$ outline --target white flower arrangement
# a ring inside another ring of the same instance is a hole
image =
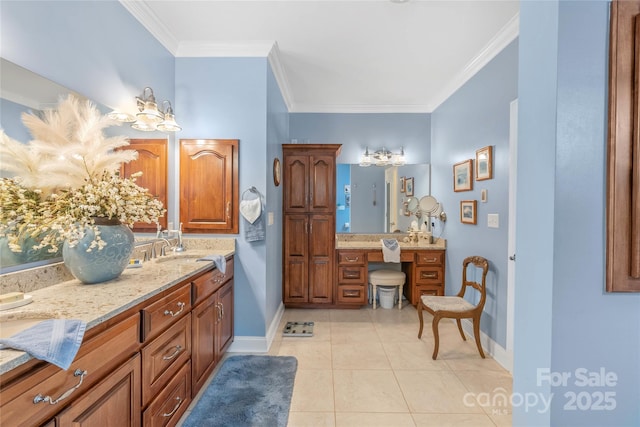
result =
[[[97,217],[115,219],[130,226],[137,222],[158,223],[158,219],[165,211],[161,202],[155,199],[148,191],[135,183],[138,173],[124,179],[118,175],[121,164],[137,158],[135,150],[114,150],[129,145],[127,138],[121,136],[106,138],[103,133],[103,128],[119,124],[103,114],[90,101],[82,102],[71,95],[60,102],[57,109],[45,111],[42,117],[24,113],[22,119],[35,139],[26,144],[13,140],[0,129],[0,170],[14,174],[14,178],[1,178],[0,183],[0,237],[6,237],[11,251],[21,252],[25,241],[31,237],[38,241],[32,248],[37,250],[47,248],[47,252],[57,252],[61,243],[65,241],[73,248],[85,234],[87,227],[93,229],[95,237],[88,250],[103,248],[106,244],[101,238],[95,223]]]

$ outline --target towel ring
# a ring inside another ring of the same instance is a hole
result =
[[[247,189],[243,192],[241,196],[241,200],[247,200],[258,199],[262,199],[262,195],[259,191],[255,186],[251,186],[251,187]],[[250,199],[245,199],[245,195],[249,192],[255,194],[257,197]]]

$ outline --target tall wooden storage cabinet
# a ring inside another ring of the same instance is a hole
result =
[[[336,158],[340,150],[340,144],[283,144],[283,182],[284,188],[283,205],[283,297],[285,305],[291,307],[333,303],[333,282],[335,239],[335,224]]]

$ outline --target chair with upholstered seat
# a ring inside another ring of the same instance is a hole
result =
[[[482,358],[486,358],[485,357],[480,341],[480,321],[486,298],[486,278],[488,271],[488,262],[485,258],[478,256],[473,256],[463,259],[462,287],[456,296],[447,296],[421,295],[417,308],[420,324],[418,338],[421,338],[423,330],[423,310],[427,311],[433,315],[432,327],[435,341],[434,350],[432,357],[435,361],[437,357],[439,346],[438,323],[443,318],[450,318],[455,319],[462,339],[467,341],[461,325],[461,319],[467,318],[472,319],[474,335],[477,347]],[[467,280],[467,269],[470,264],[482,269],[481,283]],[[479,294],[479,301],[474,305],[463,298],[468,287],[474,288]]]

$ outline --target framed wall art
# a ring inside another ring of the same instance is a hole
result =
[[[460,218],[462,223],[469,224],[477,224],[477,200],[464,200],[460,202]]]
[[[462,162],[456,163],[453,167],[453,174],[454,192],[469,191],[473,189],[473,177],[472,173],[473,167],[472,165],[473,163],[471,159]]]
[[[405,177],[400,177],[400,191],[401,193],[405,193]]]
[[[476,163],[475,167],[476,173],[475,179],[478,181],[491,179],[493,178],[492,163],[492,146],[487,146],[476,151]]]
[[[413,196],[414,194],[414,178],[412,177],[405,179],[405,195],[408,196]]]

